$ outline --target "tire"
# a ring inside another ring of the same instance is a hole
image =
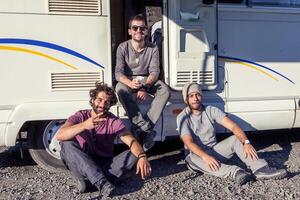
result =
[[[60,158],[60,147],[59,143],[55,140],[53,138],[59,128],[64,122],[64,120],[51,120],[53,121],[48,121],[34,122],[31,126],[28,132],[28,143],[30,155],[37,164],[44,169],[50,172],[60,172],[66,169],[64,164]]]

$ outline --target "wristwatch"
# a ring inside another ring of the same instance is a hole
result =
[[[250,144],[250,142],[247,138],[244,142],[242,142],[243,145],[248,144]]]

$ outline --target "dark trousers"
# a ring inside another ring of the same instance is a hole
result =
[[[138,159],[128,150],[127,150],[114,157],[103,157],[95,156],[83,151],[80,147],[79,143],[76,141],[62,141],[61,144],[61,150],[60,154],[62,159],[66,166],[71,172],[72,175],[80,179],[86,178],[93,184],[102,179],[106,179],[109,181],[114,183],[120,177],[127,171],[131,169],[134,165]]]

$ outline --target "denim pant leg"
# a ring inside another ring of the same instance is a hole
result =
[[[122,83],[118,82],[116,86],[116,92],[119,98],[119,100],[123,106],[126,111],[131,122],[134,128],[139,128],[143,130],[144,131],[151,129],[151,124],[149,121],[145,120],[138,106],[136,101],[133,97],[133,92],[131,88],[130,88],[126,85]]]
[[[146,115],[145,119],[146,119],[150,120],[153,126],[155,125],[159,118],[170,96],[170,92],[168,86],[161,81],[159,79],[147,92],[154,95],[154,98]]]
[[[137,161],[137,158],[132,154],[130,150],[125,150],[125,151],[121,153],[114,157],[113,158],[110,163],[109,163],[104,167],[103,171],[105,171],[106,177],[110,180],[115,181],[123,175],[128,171],[133,168],[133,167]]]
[[[94,161],[90,155],[89,155],[81,149],[77,141],[65,141],[61,142],[61,150],[60,154],[62,159],[70,170],[73,176],[75,176],[79,178],[85,177],[89,179],[89,181],[93,184],[97,182],[98,180],[103,179],[105,178],[104,174],[100,166]]]

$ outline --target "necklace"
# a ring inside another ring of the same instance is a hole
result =
[[[135,59],[133,60],[135,60],[135,64],[139,64],[140,56],[142,52],[143,52],[145,47],[136,47],[136,49],[132,43],[132,47],[134,52]]]
[[[137,65],[139,63],[139,59],[140,55],[138,52],[135,52],[135,61]]]

